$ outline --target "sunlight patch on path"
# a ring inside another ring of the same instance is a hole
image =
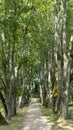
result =
[[[29,109],[24,119],[24,121],[22,125],[22,129],[20,130],[54,130],[52,128],[54,127],[49,123],[48,122],[46,118],[42,113],[36,101],[34,100],[30,105]]]

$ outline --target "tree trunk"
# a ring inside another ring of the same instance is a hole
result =
[[[40,100],[43,106],[43,97],[42,86],[40,82]]]
[[[27,84],[24,78],[23,80],[23,84],[22,88],[23,86],[22,90],[22,94],[19,100],[19,107],[22,108],[26,105],[24,104],[28,104],[29,100],[28,96],[29,98],[29,92],[27,88]]]
[[[59,96],[57,102],[57,106],[59,101],[58,101],[61,97],[62,110],[61,112],[62,118],[67,119],[68,115],[68,97],[69,93],[70,77],[70,63],[71,65],[70,60],[72,60],[68,57],[67,56],[67,50],[66,35],[66,0],[62,1],[62,0],[59,2],[56,0],[55,1],[55,41],[57,46],[56,47],[57,60],[58,74],[58,88]],[[58,105],[57,108],[58,110]]]
[[[58,97],[56,101],[55,112],[58,112],[58,107],[59,109],[58,104],[59,100],[61,96],[62,84],[63,83],[62,80],[62,66],[61,62],[62,58],[61,47],[61,35],[60,37],[61,31],[60,33],[61,28],[60,23],[60,19],[61,19],[59,15],[60,10],[60,6],[57,0],[55,0],[55,39],[54,52],[55,61],[56,65],[55,68],[56,72],[55,70],[55,75],[57,83],[58,91]]]
[[[5,94],[6,99],[7,109],[8,113],[7,116],[10,121],[11,119],[12,111],[11,106],[11,102],[10,93],[7,92],[6,96]]]
[[[4,118],[1,112],[0,113],[0,126],[3,125],[7,125],[8,124],[6,120]]]
[[[44,104],[45,106],[46,100],[46,96],[47,96],[45,83],[45,64],[43,60],[41,64],[40,76],[41,80],[40,78],[40,95],[41,97],[40,98],[43,106]]]
[[[67,96],[63,96],[62,101],[61,105],[62,103],[62,111],[61,116],[63,119],[67,119],[68,117],[68,97]]]
[[[3,96],[2,92],[0,92],[0,98],[4,107],[6,117],[8,113],[7,108],[6,102],[4,97]]]
[[[68,59],[67,54],[67,50],[66,35],[66,0],[64,0],[62,3],[63,16],[62,21],[62,26],[63,30],[62,34],[62,38],[63,42],[62,40],[63,44],[63,48],[62,46],[63,52],[63,65],[64,63],[63,68],[64,73],[63,74],[63,80],[64,78],[63,83],[64,87],[63,85],[64,93],[63,91],[63,96],[62,100],[63,98],[62,103],[62,117],[65,119],[69,118],[68,117],[68,100],[69,96],[68,98],[69,93],[70,79],[70,70],[71,62],[70,64],[71,61],[70,56]],[[70,49],[70,44],[69,47]],[[69,49],[68,51],[70,51]]]
[[[13,88],[12,92],[13,91],[11,94],[11,116],[17,115],[16,114],[16,88],[17,87]]]

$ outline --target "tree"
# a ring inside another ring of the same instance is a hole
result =
[[[0,125],[7,125],[8,124],[6,120],[4,118],[1,112],[0,113]]]
[[[71,42],[69,42],[69,48],[67,48],[66,35],[66,2],[65,0],[63,1],[55,1],[55,34],[56,50],[56,61],[58,69],[57,73],[57,77],[56,77],[58,81],[58,92],[59,94],[57,102],[57,109],[59,105],[58,102],[61,101],[62,107],[61,105],[62,109],[62,114],[61,112],[62,118],[66,119],[67,117],[68,119],[68,99],[70,84],[70,77],[71,61],[71,57],[68,57],[68,53],[70,53],[71,47]]]
[[[72,71],[72,56],[69,56],[71,52],[70,51],[71,47],[70,36],[70,29],[72,25],[73,18],[72,17],[73,13],[72,12],[71,5],[73,4],[72,0],[68,1],[64,0],[59,0],[61,1],[56,0],[52,1],[53,0],[32,0],[28,1],[28,0],[25,1],[21,0],[11,0],[13,1],[7,0],[9,1],[2,1],[0,2],[1,4],[0,8],[1,12],[0,17],[0,51],[1,52],[0,59],[0,83],[3,94],[7,108],[7,114],[8,118],[10,118],[16,114],[16,100],[20,95],[21,97],[20,107],[26,106],[24,105],[29,102],[29,92],[31,95],[31,92],[34,86],[33,85],[37,78],[37,82],[39,82],[39,86],[40,98],[43,105],[48,106],[54,107],[54,112],[58,112],[58,111],[61,106],[62,112],[61,114],[63,118],[66,118],[68,114],[68,98],[70,86],[70,80],[72,76],[72,72],[70,76],[70,68]],[[57,87],[58,91],[58,93],[54,93],[55,86]],[[57,95],[57,96],[54,103],[54,100],[55,94]],[[3,99],[2,96],[1,99]]]

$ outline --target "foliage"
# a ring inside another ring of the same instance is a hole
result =
[[[18,98],[22,93],[24,89],[24,88],[28,88],[31,93],[31,89],[37,78],[40,87],[41,83],[42,85],[43,91],[46,91],[47,96],[50,91],[50,89],[53,83],[49,82],[53,79],[54,71],[57,71],[57,64],[55,68],[55,62],[56,62],[54,57],[55,45],[54,37],[55,27],[55,15],[54,10],[55,12],[54,4],[55,0],[27,0],[1,0],[0,3],[0,53],[1,51],[0,60],[0,88],[3,92],[3,96],[5,97],[7,104],[10,103],[12,97],[14,93],[17,94],[15,98]],[[70,1],[67,1],[67,17],[66,28],[67,26],[66,33],[67,37],[66,39],[68,52],[69,50],[69,44],[71,33],[71,29],[73,25],[73,0],[68,0]],[[48,81],[49,77],[49,72],[51,75],[50,81]],[[73,95],[72,90],[70,93],[72,99]],[[61,0],[58,4],[59,5],[61,4]],[[11,96],[7,98],[6,96]],[[28,96],[25,93],[26,97]],[[58,30],[59,32],[62,30]],[[44,81],[43,82],[43,83],[40,82]]]

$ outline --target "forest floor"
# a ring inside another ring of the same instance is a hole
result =
[[[41,110],[38,104],[36,99],[32,99],[31,104],[30,102],[29,110],[28,110],[26,115],[25,116],[24,120],[23,121],[21,130],[53,130],[53,128],[52,124],[48,122],[47,118],[45,117],[41,111]]]
[[[71,120],[71,119],[67,121],[67,120],[65,121],[59,118],[55,115],[53,115],[51,111],[52,111],[51,109],[49,110],[50,109],[43,107],[40,103],[39,105],[36,99],[32,99],[28,110],[24,118],[21,126],[21,130],[73,130],[73,120]]]
[[[0,126],[0,130],[73,130],[73,106],[70,106],[69,109],[69,117],[71,117],[67,120],[65,120],[65,121],[58,117],[61,115],[56,115],[52,113],[52,109],[48,108],[45,107],[40,104],[42,103],[39,103],[37,99],[33,98],[32,97],[30,104],[22,109],[20,109],[17,111],[17,115],[13,118],[12,119],[7,126]]]

